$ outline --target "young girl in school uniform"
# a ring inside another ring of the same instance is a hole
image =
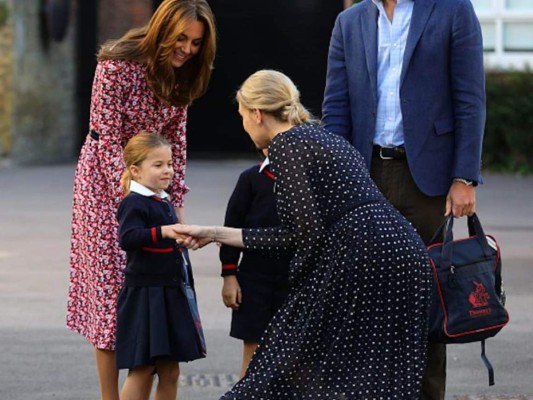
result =
[[[171,230],[179,221],[165,191],[170,184],[173,173],[171,146],[162,136],[148,133],[140,133],[128,141],[124,151],[124,158],[127,168],[123,175],[121,183],[126,194],[117,211],[120,247],[127,253],[127,265],[125,269],[125,282],[119,296],[117,308],[117,326],[116,357],[118,369],[130,369],[121,394],[121,400],[141,399],[144,385],[148,377],[155,372],[158,376],[156,399],[176,399],[179,374],[179,362],[193,360],[205,357],[205,349],[202,342],[201,326],[196,326],[183,289],[184,269],[192,276],[183,252],[177,245],[175,239],[179,236]]]

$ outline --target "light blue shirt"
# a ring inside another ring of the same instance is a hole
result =
[[[404,52],[410,25],[414,2],[413,0],[398,0],[395,9],[392,23],[388,18],[381,0],[372,0],[379,10],[378,25],[378,63],[377,80],[378,102],[374,143],[383,147],[393,147],[402,145],[404,141],[404,135],[399,91]]]

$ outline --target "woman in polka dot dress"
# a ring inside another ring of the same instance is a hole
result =
[[[298,91],[289,78],[279,72],[262,70],[248,78],[236,94],[244,127],[258,148],[268,147],[272,171],[276,178],[277,205],[282,225],[278,228],[241,229],[223,227],[181,226],[176,231],[190,236],[183,243],[194,250],[212,241],[274,253],[291,252],[293,256],[290,268],[291,291],[287,300],[268,328],[250,364],[247,374],[222,399],[262,399],[283,400],[288,399],[367,400],[418,399],[422,373],[425,361],[427,313],[430,290],[430,270],[424,244],[411,226],[384,198],[370,178],[359,153],[346,141],[309,122],[309,114],[300,103]]]
[[[186,154],[186,127],[187,105],[204,93],[210,78],[215,52],[215,31],[212,13],[206,0],[164,0],[146,27],[132,30],[118,40],[106,43],[100,51],[93,84],[90,117],[90,132],[81,150],[74,181],[74,187],[67,324],[70,329],[83,335],[96,350],[96,359],[100,380],[102,399],[118,399],[118,373],[115,362],[116,304],[123,277],[125,254],[118,246],[116,212],[123,195],[120,188],[120,177],[125,167],[122,156],[123,147],[130,138],[141,131],[159,133],[171,143],[175,174],[168,191],[181,221],[183,218],[183,198],[188,189],[184,181]]]

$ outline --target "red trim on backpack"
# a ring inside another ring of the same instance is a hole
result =
[[[455,334],[450,334],[447,330],[448,322],[448,314],[445,305],[438,277],[438,272],[433,259],[430,258],[432,268],[434,277],[434,281],[438,290],[439,298],[442,307],[444,319],[443,324],[443,330],[447,337],[453,338],[486,331],[501,328],[508,324],[510,320],[509,314],[506,309],[507,316],[507,320],[503,323],[498,325],[491,326],[484,328],[475,330],[467,331]],[[500,248],[496,241],[494,237],[490,235],[485,235],[492,239],[496,245],[496,251],[495,268],[496,270],[500,257]],[[443,241],[439,243],[436,243],[429,246],[428,250],[434,247],[443,245]],[[457,242],[470,239],[475,237],[478,235],[474,235],[467,238],[457,240]]]

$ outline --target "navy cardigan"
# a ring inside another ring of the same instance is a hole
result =
[[[280,226],[280,222],[276,208],[274,189],[275,178],[266,166],[260,174],[260,165],[256,165],[243,171],[229,200],[226,211],[224,225],[237,228],[259,228]],[[222,265],[222,276],[235,275],[238,271],[257,272],[265,274],[288,274],[290,259],[284,254],[277,258],[266,257],[262,252],[222,245],[218,254]],[[242,258],[239,262],[242,251]]]
[[[120,247],[127,252],[127,265],[125,269],[125,286],[178,286],[182,276],[182,257],[181,252],[174,239],[162,239],[161,226],[174,224],[178,221],[174,208],[170,203],[155,196],[148,197],[131,191],[122,201],[118,209],[117,216],[119,223],[119,237]]]

